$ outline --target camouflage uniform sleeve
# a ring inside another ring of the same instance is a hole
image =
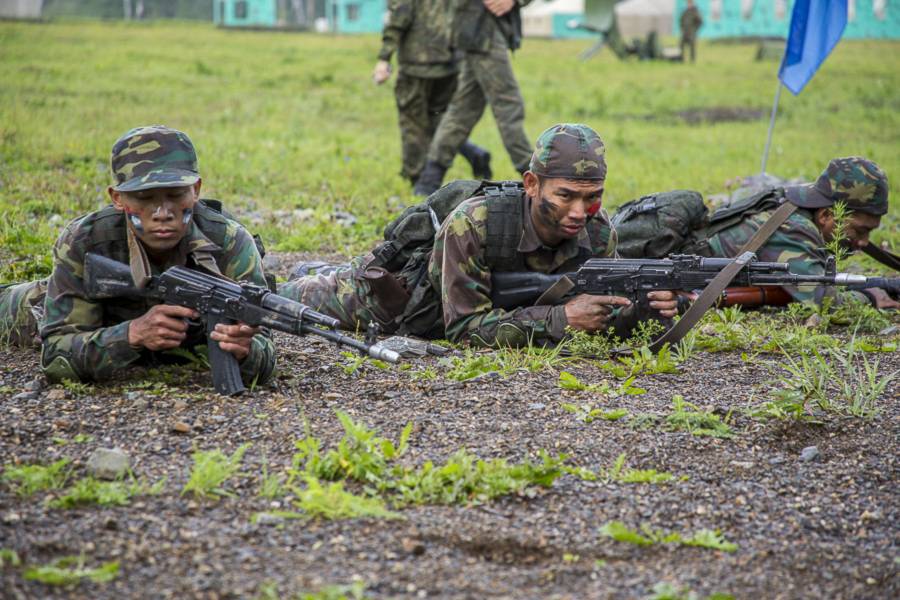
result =
[[[439,281],[445,330],[448,339],[455,342],[466,340],[481,346],[521,346],[547,339],[555,341],[562,339],[567,323],[563,306],[534,306],[509,311],[493,308],[491,300],[491,273],[484,261],[484,242],[486,231],[483,219],[476,213],[487,210],[483,205],[475,209],[474,222],[464,210],[456,210],[443,225],[436,241],[430,267],[432,282]]]
[[[219,261],[223,275],[237,281],[247,281],[266,288],[266,283],[262,265],[262,261],[253,239],[246,229],[234,221],[229,221],[226,232],[223,258]],[[250,353],[240,364],[242,379],[248,385],[254,382],[262,384],[268,381],[274,373],[276,361],[276,351],[268,330],[264,329],[253,337]]]
[[[54,268],[49,281],[45,305],[45,317],[41,327],[42,348],[42,368],[49,381],[59,381],[63,379],[82,380],[100,380],[108,378],[121,369],[136,361],[142,354],[128,344],[128,321],[103,328],[103,306],[86,298],[83,276],[85,250],[77,241],[78,222],[74,222],[63,233],[54,246]]]
[[[382,36],[383,43],[378,55],[378,60],[390,61],[393,54],[397,51],[404,33],[410,28],[413,18],[413,0],[390,0],[389,5],[389,13],[388,20],[383,29]]]

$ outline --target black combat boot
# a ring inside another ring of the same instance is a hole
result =
[[[474,178],[484,180],[492,180],[492,171],[490,166],[491,154],[486,150],[467,140],[458,151],[470,164]]]
[[[415,185],[413,191],[415,195],[424,196],[429,196],[441,187],[447,167],[441,165],[436,162],[429,160],[426,164]]]

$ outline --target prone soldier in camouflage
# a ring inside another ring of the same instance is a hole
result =
[[[702,17],[698,9],[694,4],[693,0],[687,0],[687,6],[680,16],[679,21],[681,31],[680,50],[683,61],[686,57],[685,48],[690,49],[690,59],[692,63],[695,62],[696,54],[696,39],[697,33],[703,23]]]
[[[559,124],[545,131],[539,139],[522,186],[505,186],[506,192],[473,197],[460,203],[442,223],[430,252],[420,284],[409,290],[414,299],[419,286],[426,290],[425,297],[401,307],[389,307],[377,297],[369,273],[377,257],[373,253],[353,259],[350,265],[326,274],[306,276],[280,285],[279,293],[341,320],[343,328],[363,329],[371,319],[380,324],[384,330],[446,338],[482,346],[520,346],[562,341],[567,327],[594,332],[613,326],[619,334],[627,334],[640,317],[629,298],[581,295],[564,304],[523,307],[510,311],[492,307],[491,296],[491,271],[569,272],[590,257],[615,257],[616,237],[604,212],[599,210],[606,176],[605,147],[596,132],[582,124]],[[676,304],[673,292],[650,292],[650,307],[665,319],[674,316]],[[405,286],[412,287],[412,281],[402,281]]]
[[[401,175],[415,184],[423,170],[430,143],[456,89],[459,68],[450,45],[451,0],[390,0],[388,18],[382,36],[383,41],[373,75],[376,84],[384,84],[391,76],[391,57],[396,53],[399,70],[394,90],[402,145],[402,168]],[[459,151],[471,165],[474,178],[491,180],[490,153],[469,141],[465,141]]]
[[[532,0],[453,0],[455,7],[451,38],[453,47],[463,53],[462,66],[457,89],[429,147],[426,165],[414,189],[417,195],[428,196],[441,186],[444,176],[455,156],[482,116],[487,105],[491,108],[505,147],[516,170],[523,174],[529,167],[531,146],[524,130],[525,111],[523,98],[513,71],[509,53],[520,47],[522,34],[519,10]]]
[[[824,274],[828,255],[823,246],[834,239],[836,226],[833,209],[835,202],[843,202],[848,210],[845,234],[852,248],[858,250],[869,244],[869,234],[880,225],[880,219],[888,210],[888,180],[886,174],[873,162],[860,156],[833,159],[815,183],[769,189],[747,198],[739,197],[732,204],[739,202],[749,207],[736,222],[709,237],[708,244],[712,256],[733,257],[770,216],[776,207],[761,211],[753,210],[771,198],[777,203],[786,200],[800,207],[776,231],[756,253],[761,261],[788,262],[792,272],[800,274]],[[796,301],[820,301],[827,296],[840,303],[850,300],[866,301],[879,308],[900,308],[900,304],[892,299],[884,290],[873,288],[862,291],[836,290],[832,287],[786,286],[786,290]],[[716,212],[728,211],[731,206],[727,204]]]
[[[152,277],[173,266],[196,266],[235,280],[246,280],[265,287],[260,255],[252,237],[240,224],[198,200],[201,184],[194,147],[186,133],[156,125],[131,129],[114,144],[110,161],[116,184],[107,188],[112,205],[72,221],[55,242],[53,273],[48,279],[13,286],[0,293],[0,330],[5,330],[10,342],[30,346],[39,334],[42,348],[42,368],[49,380],[102,380],[120,372],[124,368],[137,363],[175,362],[164,352],[178,347],[190,349],[207,342],[200,328],[187,323],[198,315],[189,308],[160,304],[154,300],[89,300],[83,279],[85,254],[90,251],[130,265],[135,284],[142,288]],[[210,337],[239,360],[243,381],[265,382],[275,367],[275,349],[268,336],[244,324],[219,325]]]

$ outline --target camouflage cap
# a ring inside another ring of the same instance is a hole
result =
[[[819,208],[832,206],[836,202],[843,201],[850,211],[858,211],[880,216],[887,213],[888,205],[888,182],[886,174],[873,161],[860,157],[834,158],[815,183],[785,188],[785,195],[792,203],[804,208]]]
[[[530,170],[538,176],[572,179],[601,180],[606,179],[605,146],[598,133],[588,126],[581,124],[558,124],[544,131],[537,140],[536,147],[530,162]]]
[[[183,132],[160,125],[152,125],[132,129],[120,137],[113,146],[111,156],[111,168],[116,181],[115,190],[123,192],[132,192],[146,189],[192,185],[200,179],[196,153],[190,138]]]

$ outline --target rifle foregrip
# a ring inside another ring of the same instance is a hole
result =
[[[229,319],[218,319],[210,316],[207,322],[208,357],[214,386],[218,393],[227,396],[234,396],[242,394],[246,389],[242,381],[239,363],[235,356],[221,349],[219,343],[209,337],[218,323],[233,324]]]

